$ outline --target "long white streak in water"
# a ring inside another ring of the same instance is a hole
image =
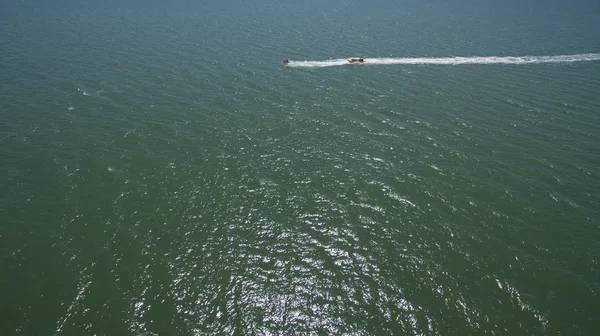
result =
[[[589,53],[587,54],[564,55],[548,56],[514,56],[500,57],[496,56],[482,57],[456,57],[434,58],[366,58],[364,63],[349,63],[347,59],[334,59],[323,61],[290,61],[286,66],[295,67],[325,67],[347,65],[367,65],[371,64],[384,65],[396,64],[413,65],[422,65],[426,64],[437,65],[452,65],[475,64],[528,64],[551,63],[563,63],[589,61],[596,61],[600,60],[600,53]]]

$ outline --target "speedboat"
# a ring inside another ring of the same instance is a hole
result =
[[[289,64],[290,62],[290,60],[286,59],[283,61],[283,64]]]
[[[364,63],[365,61],[365,59],[363,58],[352,58],[348,59],[348,62],[351,63]]]

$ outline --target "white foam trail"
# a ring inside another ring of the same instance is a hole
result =
[[[286,66],[295,67],[325,67],[345,65],[359,65],[380,64],[388,65],[393,64],[416,65],[423,65],[427,64],[434,65],[452,65],[475,64],[528,64],[551,63],[563,63],[589,61],[596,61],[600,60],[600,53],[590,53],[586,54],[565,55],[547,56],[512,56],[500,57],[496,56],[482,57],[456,57],[434,58],[365,58],[365,63],[356,63],[350,64],[347,59],[334,59],[323,61],[290,61]]]

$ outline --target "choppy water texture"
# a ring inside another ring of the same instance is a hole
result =
[[[49,4],[23,1],[0,5],[0,171],[0,270],[0,335],[319,335],[427,335],[490,334],[496,335],[595,334],[600,328],[599,268],[600,112],[600,8],[597,2],[560,3],[548,2],[400,2],[308,1],[292,5],[273,1],[207,3],[190,1],[99,4],[65,1]],[[347,57],[366,57],[366,64],[347,65]]]

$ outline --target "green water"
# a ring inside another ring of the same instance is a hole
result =
[[[578,55],[600,53],[600,7],[593,1],[564,4],[557,2],[372,2],[309,1],[298,4],[261,1],[146,3],[129,2],[102,4],[60,1],[51,5],[32,1],[0,4],[0,219],[0,335],[422,335],[594,335],[600,327],[600,210],[600,60],[582,60]],[[477,64],[484,57],[572,55],[574,61]],[[367,64],[324,67],[283,67],[282,59],[317,62],[356,56],[367,57]],[[476,64],[378,64],[380,58],[444,58],[464,56]]]

